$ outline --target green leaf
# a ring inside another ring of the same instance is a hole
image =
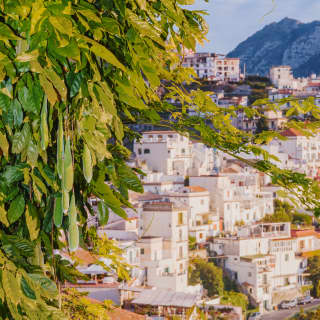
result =
[[[119,35],[120,33],[120,29],[118,23],[115,19],[108,17],[102,17],[102,24],[104,28],[108,33],[113,34]]]
[[[91,48],[90,49],[94,54],[100,57],[109,63],[117,67],[123,71],[126,71],[126,69],[123,64],[119,62],[119,61],[114,54],[105,47],[97,42],[87,37],[80,35],[78,35],[80,38],[92,44]]]
[[[16,306],[17,306],[21,299],[19,280],[14,273],[10,271],[6,268],[4,268],[2,272],[2,285],[6,295],[9,300],[10,301]]]
[[[107,224],[108,222],[109,216],[109,212],[108,208],[105,204],[104,201],[99,201],[98,204],[98,217],[100,226],[103,226]]]
[[[53,16],[49,17],[49,19],[50,22],[54,27],[56,29],[61,33],[63,34],[67,34],[68,36],[72,36],[73,31],[72,28],[72,21],[69,19],[63,16]]]
[[[0,40],[17,40],[21,39],[21,38],[14,34],[14,32],[5,24],[1,22],[0,23]]]
[[[40,222],[36,208],[30,203],[28,203],[26,207],[26,211],[25,214],[26,218],[26,222],[28,229],[31,241],[32,241],[38,238],[39,233],[40,229]]]
[[[127,214],[126,213],[122,208],[122,202],[117,199],[108,185],[103,181],[97,181],[94,186],[94,190],[96,195],[101,199],[103,199],[106,205],[115,213],[121,217],[125,219],[127,218]]]
[[[143,193],[143,188],[142,184],[140,180],[137,176],[132,170],[132,169],[123,164],[118,166],[118,170],[117,170],[120,182],[120,184],[125,184],[128,188],[128,189],[132,190],[136,192]]]
[[[61,194],[55,198],[54,216],[54,222],[55,226],[59,228],[61,226],[63,218],[63,211],[62,200],[62,196]]]
[[[0,132],[0,147],[7,160],[8,160],[9,152],[9,144],[7,140],[6,135]]]
[[[69,226],[69,248],[71,252],[77,250],[79,245],[79,229],[76,223],[71,223]]]
[[[13,116],[14,126],[17,127],[21,125],[23,120],[23,112],[21,106],[21,105],[17,99],[15,99],[11,104],[10,108],[9,113],[12,113]]]
[[[55,283],[46,276],[42,274],[34,273],[30,274],[27,275],[39,286],[41,291],[40,290],[41,295],[42,295],[49,298],[56,297],[58,293],[57,287],[56,287]]]
[[[8,218],[9,223],[11,224],[15,222],[20,218],[23,213],[25,209],[25,201],[23,195],[19,195],[13,200],[9,208],[7,216]]]
[[[49,138],[49,132],[47,120],[47,98],[45,95],[43,102],[43,104],[41,112],[40,132],[41,136],[41,146],[42,150],[46,150],[47,146],[48,148]]]
[[[52,68],[47,68],[43,71],[45,71],[46,76],[51,82],[56,89],[60,95],[63,101],[66,101],[67,97],[67,89],[65,85],[64,80],[59,76],[57,74]]]
[[[37,162],[39,154],[38,146],[31,140],[28,145],[27,150],[28,163],[33,167],[37,166],[38,162]]]
[[[28,112],[32,112],[36,114],[38,114],[40,109],[40,107],[39,103],[37,103],[36,97],[32,91],[25,87],[22,87],[18,92],[18,97],[23,109]]]
[[[51,105],[56,105],[54,104],[58,101],[58,97],[57,94],[50,81],[48,81],[46,77],[43,75],[41,74],[39,75],[40,83]]]
[[[84,144],[84,148],[82,157],[83,167],[83,174],[87,182],[90,183],[92,178],[93,171],[93,167],[91,154],[90,150],[87,145],[88,144]]]
[[[68,138],[65,145],[64,154],[64,159],[63,178],[63,189],[69,192],[72,190],[73,186],[73,180],[74,178],[73,173],[73,169],[72,158],[70,142],[70,138]]]
[[[9,223],[7,217],[7,213],[4,207],[2,206],[0,206],[0,222],[6,226],[7,228],[9,225]]]
[[[30,299],[36,300],[34,299],[36,299],[36,295],[34,290],[30,287],[28,283],[24,277],[22,277],[21,282],[21,287],[22,291],[25,295],[27,297]]]
[[[7,166],[2,176],[3,177],[5,181],[9,186],[15,183],[24,179],[24,175],[21,167],[17,165],[15,166]]]
[[[28,123],[26,123],[23,127],[22,131],[20,132],[16,132],[14,136],[13,135],[12,146],[12,152],[18,154],[16,153],[21,153],[26,147],[27,149],[30,139],[31,135],[30,128]]]

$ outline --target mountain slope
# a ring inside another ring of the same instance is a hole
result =
[[[285,18],[277,23],[272,23],[266,26],[261,30],[257,32],[246,40],[242,42],[232,51],[227,55],[230,57],[240,57],[241,61],[246,64],[246,69],[248,74],[255,74],[264,75],[268,74],[270,68],[274,65],[289,65],[293,68],[294,76],[306,76],[313,72],[320,73],[320,64],[319,60],[320,54],[320,21],[316,21],[309,23],[302,23],[293,19]]]

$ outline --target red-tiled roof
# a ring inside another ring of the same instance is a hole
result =
[[[282,132],[281,133],[282,136],[292,137],[295,136],[303,136],[303,135],[299,130],[292,128],[290,128]]]
[[[234,169],[236,168],[229,167],[227,168],[225,168],[221,170],[221,173],[239,173],[239,170]]]
[[[112,320],[141,320],[145,319],[145,316],[137,314],[138,313],[130,312],[130,311],[118,308],[114,309],[109,312],[108,313],[109,318]]]
[[[76,261],[81,265],[89,265],[94,263],[97,261],[97,257],[88,251],[81,248],[78,248],[77,250],[70,255],[67,252],[61,251],[60,254],[68,259],[73,259],[71,260]]]
[[[300,237],[313,236],[320,237],[320,234],[313,229],[314,228],[310,229],[295,230],[291,230],[291,236],[294,237],[298,238]]]
[[[252,285],[247,282],[242,282],[244,283],[240,284],[246,287],[253,287],[253,285]]]
[[[185,188],[189,189],[190,192],[204,192],[208,191],[208,190],[200,186],[188,186]]]
[[[107,314],[110,320],[142,320],[146,318],[142,315],[137,314],[133,312],[124,309],[118,308],[112,308],[112,310],[108,311]],[[98,300],[89,297],[85,297],[85,299],[93,304],[102,304],[102,302]]]

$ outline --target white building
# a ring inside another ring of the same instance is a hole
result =
[[[206,78],[211,80],[230,81],[238,82],[240,79],[240,58],[228,58],[224,55],[217,54],[211,53],[194,53],[185,56],[182,64],[184,68],[185,67],[193,68],[197,74],[198,78]]]
[[[318,169],[320,165],[320,146],[319,135],[316,135],[308,137],[304,135],[299,131],[295,129],[291,128],[286,130],[280,134],[287,138],[283,142],[276,139],[271,142],[270,145],[279,145],[279,153],[287,154],[292,161],[290,162],[292,167],[287,166],[288,169],[293,169],[299,171],[297,172],[306,173],[310,177],[316,177],[318,173]]]
[[[173,202],[182,204],[188,208],[188,219],[189,235],[194,236],[197,243],[205,243],[208,237],[218,235],[220,231],[220,220],[218,214],[215,212],[210,211],[210,202],[209,193],[207,189],[197,186],[190,186],[181,188],[178,192],[173,192],[165,194],[166,198]]]
[[[301,295],[300,287],[310,283],[306,280],[305,265],[305,259],[297,254],[297,239],[291,236],[290,223],[265,223],[256,225],[246,226],[239,230],[237,237],[227,238],[215,238],[211,248],[217,255],[227,256],[224,260],[224,267],[242,287],[244,291],[248,294],[252,302],[260,307],[261,311],[266,310],[270,310],[284,300],[289,300]]]
[[[292,72],[292,70],[290,66],[275,66],[270,69],[270,79],[272,83],[276,88],[281,89],[293,89],[293,82],[294,78]]]
[[[141,215],[141,224],[142,238],[136,243],[140,250],[141,266],[146,269],[147,279],[147,284],[158,288],[169,289],[182,292],[186,290],[187,286],[188,250],[188,215],[186,207],[179,207],[175,204],[171,202],[155,202],[144,205]]]
[[[258,183],[258,174],[236,172],[235,169],[229,168],[218,175],[202,176],[190,176],[190,185],[202,187],[208,189],[210,196],[210,206],[211,210],[217,213],[223,221],[223,230],[229,232],[235,232],[239,225],[251,223],[260,220],[267,214],[273,213],[273,197],[272,193],[265,192],[261,192]]]
[[[192,174],[207,174],[213,170],[213,150],[201,143],[193,142],[187,137],[179,134],[173,131],[150,131],[142,133],[142,138],[134,143],[134,151],[137,157],[137,161],[140,163],[145,163],[150,171],[164,174],[160,181],[183,181],[183,177]],[[151,182],[148,177],[145,183],[156,182],[161,182],[154,179]]]

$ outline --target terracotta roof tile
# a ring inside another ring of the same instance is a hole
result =
[[[204,192],[208,191],[207,189],[200,186],[187,186],[184,188],[186,188],[191,192]]]
[[[281,133],[282,136],[292,137],[295,136],[303,136],[303,135],[299,130],[292,128],[290,128],[282,132]]]
[[[108,313],[109,318],[112,320],[141,320],[145,319],[145,316],[126,310],[118,308],[117,308],[115,309],[114,309],[109,312]]]

